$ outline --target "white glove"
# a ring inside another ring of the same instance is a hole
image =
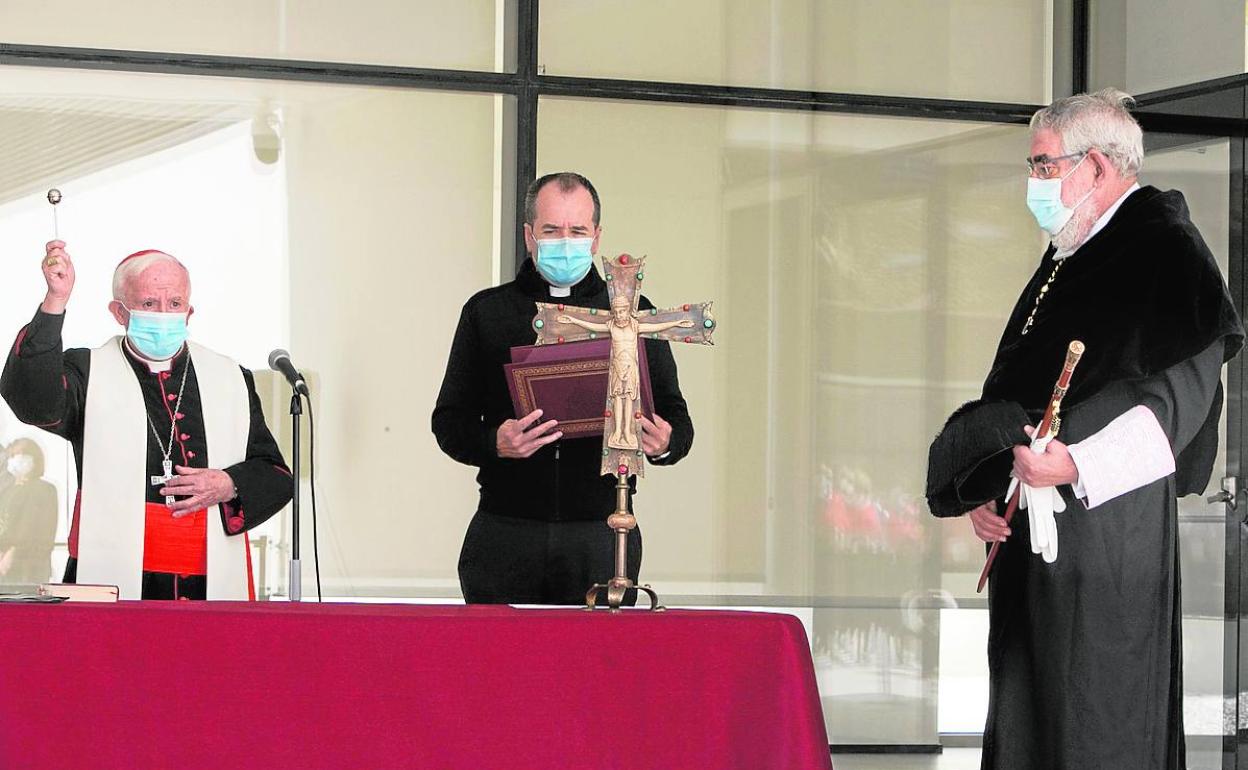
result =
[[[1058,550],[1057,528],[1054,514],[1064,512],[1066,504],[1055,486],[1032,487],[1013,477],[1006,496],[1008,500],[1017,487],[1021,486],[1019,507],[1028,510],[1032,553],[1041,555],[1045,562],[1050,563],[1056,561]],[[1053,437],[1052,435],[1033,440],[1030,447],[1033,452],[1041,455]]]

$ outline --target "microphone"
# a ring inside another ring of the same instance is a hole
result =
[[[296,393],[300,393],[310,397],[305,379],[301,373],[296,370],[291,361],[288,351],[281,349],[275,349],[269,354],[268,363],[272,370],[283,374]]]

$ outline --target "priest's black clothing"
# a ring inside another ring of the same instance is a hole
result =
[[[48,314],[38,310],[31,322],[19,332],[0,376],[0,392],[18,419],[68,440],[73,445],[78,482],[82,482],[84,426],[91,351],[86,349],[63,350],[61,332],[65,314]],[[168,440],[175,418],[173,464],[204,469],[209,459],[201,396],[193,364],[185,346],[165,372],[154,372],[124,345],[126,358],[141,389],[152,428],[146,427],[146,476],[161,476],[163,451],[159,444]],[[243,370],[250,403],[250,414],[245,461],[223,469],[230,477],[238,492],[237,498],[221,505],[221,525],[227,534],[239,536],[264,522],[288,503],[294,490],[291,474],[265,421],[251,371]],[[202,575],[143,571],[143,599],[205,599],[206,583]],[[77,572],[77,528],[80,497],[91,490],[80,490],[70,535],[70,556],[63,581],[75,583]],[[147,503],[165,503],[158,486],[144,483]],[[185,373],[186,379],[179,412],[172,411]]]
[[[980,401],[958,411],[933,445],[932,466],[966,464],[968,471],[946,485],[929,471],[929,502],[937,515],[958,515],[992,498],[1003,513],[1011,458],[1008,448],[989,458],[950,458],[947,437],[1004,406],[1037,422],[1047,403],[1070,340],[1082,340],[1087,346],[1063,405],[1059,439],[1072,445],[1091,437],[1127,411],[1143,404],[1156,417],[1175,460],[1176,472],[1089,508],[1067,485],[1058,487],[1068,508],[1056,515],[1059,549],[1055,563],[1031,552],[1027,513],[1015,516],[990,578],[989,707],[981,767],[1020,770],[1185,768],[1182,710],[1182,655],[1177,497],[1203,490],[1212,472],[1222,400],[1220,369],[1242,346],[1243,330],[1211,253],[1192,224],[1182,194],[1144,187],[1129,195],[1108,222],[1069,257],[1052,283],[1055,255],[1051,247],[1019,299],[1004,332]],[[1027,334],[1021,333],[1034,308],[1034,322]],[[1001,424],[1000,436],[1020,427]],[[1047,281],[1047,296],[1036,302]]]
[[[468,603],[582,604],[589,585],[604,582],[613,575],[612,546],[614,535],[604,522],[615,509],[615,478],[600,475],[602,443],[599,437],[558,440],[524,459],[499,458],[496,448],[497,429],[505,420],[516,418],[504,371],[512,347],[535,344],[536,336],[532,326],[537,302],[559,301],[571,306],[609,309],[607,285],[594,267],[566,298],[552,299],[549,288],[530,260],[526,260],[514,281],[476,293],[464,306],[453,340],[443,382],[432,417],[432,429],[442,450],[455,460],[478,467],[479,505],[465,538],[459,564],[461,588]],[[667,342],[646,339],[646,347],[655,412],[673,425],[668,452],[650,461],[658,465],[674,464],[690,452],[694,428],[679,388],[676,365]],[[630,535],[629,574],[635,581],[640,567],[641,541],[639,529]],[[654,305],[643,295],[639,308],[648,309]]]

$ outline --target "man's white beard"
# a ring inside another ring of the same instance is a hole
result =
[[[1091,202],[1090,198],[1085,204],[1076,209],[1068,222],[1051,239],[1058,251],[1072,251],[1082,245],[1098,218],[1094,207],[1086,204]]]

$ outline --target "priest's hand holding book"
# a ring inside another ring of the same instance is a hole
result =
[[[66,250],[64,241],[55,240],[46,244],[44,257],[42,261],[42,270],[47,286],[47,292],[40,309],[45,313],[56,315],[63,313],[72,293],[76,276],[71,257]]]
[[[543,446],[558,440],[563,436],[562,431],[555,430],[558,424],[557,420],[549,420],[539,425],[534,425],[542,415],[542,409],[536,409],[522,418],[505,420],[499,427],[496,436],[496,450],[499,458],[520,459],[528,458]]]
[[[642,448],[646,455],[652,458],[660,457],[668,451],[672,430],[672,425],[656,413],[653,420],[648,419],[643,413],[640,418]]]

